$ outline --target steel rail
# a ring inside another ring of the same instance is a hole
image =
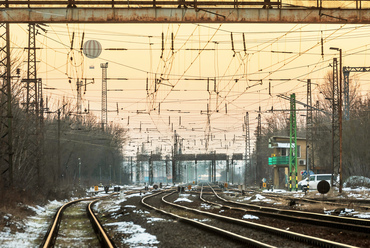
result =
[[[210,186],[214,193],[217,198],[225,202],[247,207],[252,209],[271,213],[275,213],[280,214],[282,217],[284,213],[286,217],[296,216],[301,219],[306,218],[306,220],[310,219],[313,221],[314,219],[319,220],[324,224],[328,226],[333,227],[350,230],[360,231],[361,232],[370,233],[370,220],[346,217],[335,216],[317,213],[294,210],[278,209],[279,208],[265,207],[261,206],[252,204],[237,202],[225,199],[219,196],[214,190],[211,186]],[[326,220],[328,222],[322,222]]]
[[[370,209],[370,205],[363,205],[365,204],[369,204],[370,200],[362,199],[364,200],[358,199],[340,199],[339,201],[343,201],[342,202],[338,202],[338,200],[339,199],[316,199],[307,197],[305,198],[296,198],[288,196],[282,196],[281,194],[267,193],[262,193],[261,195],[273,198],[282,198],[282,197],[288,200],[292,200],[301,202],[316,203],[324,203],[329,205],[338,206],[346,206],[349,204],[353,203],[358,204],[363,204],[361,205],[356,205],[357,208],[368,209]]]
[[[336,242],[315,237],[298,233],[288,231],[273,227],[252,222],[225,216],[203,211],[196,209],[191,208],[180,205],[164,200],[164,198],[170,195],[169,194],[161,198],[164,202],[175,207],[202,214],[225,221],[241,225],[247,226],[251,228],[257,229],[277,235],[285,237],[295,241],[298,241],[327,248],[331,247],[336,248],[353,248],[356,246],[353,246]],[[172,194],[176,192],[172,192]]]
[[[103,247],[114,248],[116,247],[107,234],[105,230],[102,226],[100,222],[96,217],[92,209],[92,207],[96,202],[100,200],[101,199],[96,199],[88,204],[87,208],[88,216],[94,229],[97,236],[102,246]]]
[[[242,242],[248,244],[249,247],[264,248],[276,248],[276,247],[245,237],[240,235],[220,228],[210,225],[197,221],[184,217],[171,213],[161,209],[155,207],[145,202],[145,199],[156,196],[163,193],[171,191],[172,190],[167,190],[169,191],[162,191],[158,193],[146,196],[142,198],[141,203],[145,206],[163,214],[167,215],[173,218],[195,226],[201,228],[220,234],[228,238]],[[170,194],[174,194],[174,191],[171,193]]]
[[[305,217],[292,215],[288,214],[284,214],[276,212],[269,212],[258,210],[259,209],[248,210],[244,208],[230,206],[208,201],[203,198],[201,193],[200,198],[201,200],[210,204],[215,205],[233,210],[241,211],[251,213],[251,212],[256,215],[262,215],[268,217],[277,218],[286,220],[291,221],[297,221],[309,224],[317,225],[321,226],[325,226],[333,228],[349,230],[359,232],[370,233],[370,227],[356,224],[347,223],[343,223],[339,221],[335,221],[323,220],[319,218]],[[234,204],[239,204],[235,202]]]
[[[46,233],[44,240],[40,247],[46,248],[53,247],[58,234],[59,227],[62,217],[63,213],[67,207],[73,204],[83,201],[88,201],[99,200],[97,196],[92,198],[86,198],[74,200],[66,203],[60,207],[59,208],[53,218],[53,220],[52,224]],[[108,197],[108,196],[104,196],[102,197],[98,197],[101,198]],[[112,194],[109,196],[113,195],[115,194]]]

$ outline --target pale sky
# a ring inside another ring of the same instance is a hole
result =
[[[125,78],[129,80],[108,80],[108,108],[109,112],[108,121],[112,121],[127,129],[131,141],[126,148],[130,155],[136,150],[136,145],[153,139],[152,144],[147,144],[146,148],[155,151],[161,147],[163,153],[170,153],[174,129],[184,139],[185,153],[204,152],[204,139],[207,126],[207,104],[209,104],[212,139],[208,150],[232,154],[244,152],[243,124],[245,113],[250,112],[250,134],[253,139],[257,121],[257,112],[260,106],[262,111],[270,110],[273,105],[275,109],[289,109],[289,103],[275,95],[296,93],[298,100],[306,102],[306,80],[311,79],[314,84],[312,88],[315,95],[319,92],[316,83],[321,83],[325,74],[333,69],[328,66],[339,53],[328,48],[333,47],[343,48],[343,66],[369,66],[369,25],[279,24],[133,24],[78,24],[73,25],[57,24],[46,26],[47,34],[42,31],[37,36],[38,56],[38,77],[42,77],[44,86],[54,90],[43,90],[55,100],[66,97],[76,102],[76,78],[95,78],[95,83],[87,86],[87,90],[83,97],[83,108],[86,108],[89,100],[91,110],[100,118],[101,96],[101,73],[100,63],[108,62],[108,78]],[[104,49],[97,59],[84,58],[79,51],[83,31],[85,40],[98,40]],[[11,24],[12,47],[22,49],[27,46],[27,26]],[[351,73],[360,84],[364,94],[369,92],[370,73]],[[164,78],[154,91],[154,79]],[[73,49],[70,49],[73,31],[75,33]],[[164,49],[162,54],[162,31],[164,35]],[[210,77],[209,92],[207,90],[207,77]],[[117,102],[119,107],[119,114],[115,113]],[[216,78],[216,92],[214,92],[214,78]],[[174,46],[172,51],[171,38],[172,33]],[[324,42],[322,55],[321,37]],[[146,83],[147,77],[149,84],[146,92]],[[269,92],[269,82],[271,82],[271,92]],[[73,81],[68,84],[68,77]],[[233,44],[231,40],[231,32],[233,36]],[[26,63],[22,70],[26,71]],[[158,108],[160,102],[160,114]]]

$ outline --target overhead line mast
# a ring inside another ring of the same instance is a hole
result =
[[[11,103],[12,97],[11,83],[11,79],[10,46],[10,32],[9,23],[0,23],[0,40],[3,42],[0,42],[1,47],[0,52],[0,61],[1,77],[2,81],[0,90],[2,95],[0,99],[1,103],[2,111],[2,115],[0,118],[1,123],[0,130],[1,130],[0,137],[1,147],[0,154],[5,166],[4,171],[1,171],[1,176],[8,172],[8,176],[4,176],[6,179],[6,186],[12,185],[13,181],[13,149],[12,145],[13,141],[12,132],[12,107]],[[9,8],[8,3],[6,3],[4,7]]]

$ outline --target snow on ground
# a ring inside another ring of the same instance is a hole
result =
[[[55,213],[58,208],[66,202],[54,201],[50,201],[47,205],[43,207],[39,206],[26,206],[35,212],[35,216],[30,216],[23,221],[23,223],[16,223],[18,230],[15,232],[11,232],[10,228],[6,227],[0,231],[0,247],[5,248],[28,247],[38,247],[40,244],[40,234],[44,236],[50,224],[50,219]],[[6,215],[5,218],[6,220],[10,220],[10,216]]]
[[[114,227],[116,233],[121,233],[126,235],[122,235],[122,242],[128,246],[137,248],[144,247],[156,247],[159,242],[155,236],[150,234],[146,232],[146,229],[132,222],[113,222],[105,224],[105,226],[109,226]],[[104,207],[104,211],[113,212],[117,207],[121,208],[122,199],[119,198],[112,201],[111,204],[106,204]],[[147,211],[139,210],[134,209],[133,212],[144,216],[151,214]],[[165,221],[164,219],[158,218],[147,218],[148,223],[159,221]],[[123,205],[122,208],[136,208],[136,206],[132,205]],[[134,195],[121,195],[120,197],[128,198]],[[140,194],[135,194],[136,196],[140,196]]]
[[[179,194],[179,198],[174,201],[175,202],[194,202],[191,200],[187,198],[191,195],[189,194]]]
[[[361,213],[353,215],[355,217],[367,219],[370,219],[370,213],[368,212],[364,212],[366,213]]]
[[[255,199],[252,199],[251,202],[263,201],[265,202],[272,201],[269,199],[265,199],[267,198],[259,194],[257,194],[253,197],[255,197]]]
[[[172,220],[167,220],[162,218],[154,217],[151,217],[147,218],[147,223],[160,222],[167,222]]]
[[[159,242],[155,236],[148,233],[146,233],[146,229],[141,227],[142,226],[137,225],[132,222],[116,222],[112,223],[104,224],[107,226],[116,226],[116,227],[115,231],[119,233],[128,234],[128,238],[123,238],[122,242],[126,244],[130,247],[153,247],[157,244],[159,243]]]
[[[192,200],[185,198],[179,198],[174,201],[175,202],[194,202]]]
[[[207,210],[210,209],[211,209],[212,206],[208,204],[204,203],[201,203],[201,207]]]
[[[253,215],[247,214],[246,214],[241,218],[244,219],[259,219],[259,217]]]

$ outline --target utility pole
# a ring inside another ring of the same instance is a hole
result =
[[[14,177],[13,172],[13,149],[12,144],[13,140],[12,119],[12,105],[11,74],[10,51],[10,32],[9,23],[0,23],[0,43],[1,47],[0,52],[0,56],[2,59],[0,60],[1,78],[3,82],[1,85],[1,92],[3,96],[1,99],[1,104],[3,111],[1,118],[0,117],[1,122],[0,131],[1,129],[0,142],[4,156],[2,156],[7,167],[5,171],[1,171],[2,176],[8,171],[8,176],[5,176],[6,180],[6,186],[12,186]],[[9,8],[8,3],[2,4],[5,8]]]
[[[342,111],[342,94],[343,90],[342,83],[342,49],[331,47],[330,49],[334,50],[339,51],[340,63],[339,80],[338,85],[339,83],[339,90],[338,95],[339,93],[339,99],[336,99],[340,102],[337,102],[338,110],[338,125],[339,141],[338,139],[339,147],[339,158],[337,158],[337,160],[339,159],[338,169],[339,179],[340,179],[339,186],[339,193],[342,193],[343,180],[342,175],[342,149],[343,145],[342,138],[342,124],[343,120]],[[335,77],[338,78],[338,76]],[[337,140],[334,141],[337,142]],[[334,75],[333,78],[334,79]],[[334,84],[334,80],[333,81]]]
[[[61,171],[61,149],[60,138],[61,134],[60,119],[61,111],[59,107],[57,114],[58,115],[57,128],[57,141],[58,157],[58,167],[57,172],[58,170],[57,180],[60,181]]]
[[[153,185],[153,167],[152,154],[152,150],[149,158],[149,185]]]
[[[195,181],[197,185],[198,183],[198,171],[196,170],[198,170],[197,166],[198,168],[197,163],[197,158],[195,154]]]
[[[140,150],[139,151],[139,146],[137,147],[136,160],[136,184],[138,185],[140,182],[140,170],[141,166],[140,165],[141,161],[139,161],[139,154],[140,156],[139,152]]]
[[[101,122],[103,132],[105,129],[106,131],[108,119],[107,114],[107,74],[108,62],[104,63],[101,63],[100,66],[102,69],[102,90],[101,109]]]
[[[168,186],[168,181],[169,171],[168,162],[169,158],[167,155],[165,161],[165,165],[166,169],[165,167],[166,175],[166,183]]]
[[[130,158],[130,181],[132,185],[133,183],[133,169],[132,156]]]
[[[289,187],[290,191],[295,190],[297,190],[297,185],[298,181],[297,174],[297,153],[298,151],[297,142],[296,111],[295,95],[293,92],[290,97],[290,141],[289,168]]]
[[[176,132],[176,130],[174,130],[174,142],[172,154],[172,181],[174,185],[177,181],[176,159],[178,146],[178,138]]]
[[[307,79],[307,105],[306,110],[307,108],[306,125],[306,158],[307,176],[308,174],[307,181],[308,181],[307,186],[307,190],[309,190],[310,171],[313,166],[314,162],[313,151],[313,113],[312,108],[308,107],[313,105],[312,104],[312,98],[311,83],[311,79]]]
[[[333,58],[333,74],[332,97],[332,172],[331,185],[333,185],[334,178],[339,168],[339,160],[340,155],[339,154],[340,132],[339,121],[340,123],[339,112],[340,103],[339,105],[340,98],[339,96],[338,67],[337,58]]]
[[[78,175],[79,181],[79,186],[81,186],[81,160],[82,159],[78,158],[78,165],[79,177]]]
[[[257,176],[262,176],[261,173],[259,173],[261,170],[262,165],[261,152],[261,142],[262,134],[261,117],[261,107],[259,107],[258,119],[257,128],[257,148],[256,152],[257,156],[256,166],[255,175],[255,184],[257,180]]]
[[[226,180],[225,180],[228,184],[229,182],[230,174],[229,161],[229,157],[227,157],[226,160]]]
[[[244,180],[244,184],[247,185],[247,179],[249,175],[250,177],[250,139],[249,120],[249,114],[247,111],[246,114],[244,121],[245,129],[245,171]]]

